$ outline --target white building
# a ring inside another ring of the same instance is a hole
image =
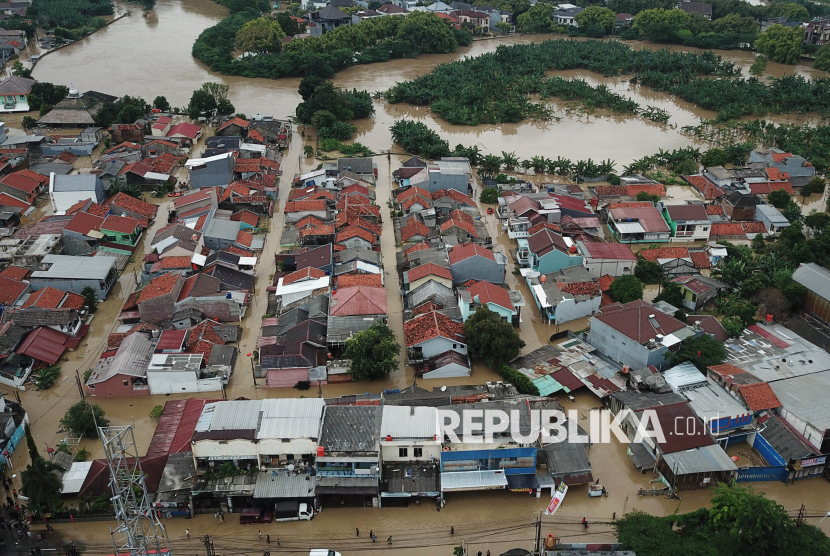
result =
[[[418,460],[422,461],[439,460],[441,453],[441,440],[438,436],[440,431],[438,424],[437,409],[433,407],[411,406],[383,406],[380,441],[381,447],[381,455],[383,463]]]
[[[81,201],[90,200],[99,204],[103,203],[106,198],[104,184],[95,174],[69,175],[58,175],[50,172],[49,193],[52,206],[55,213],[62,214],[74,205]]]
[[[229,372],[227,374],[209,371],[205,373],[201,368],[203,354],[175,353],[162,353],[153,355],[147,370],[147,378],[151,395],[218,391],[222,390],[223,384],[227,383]]]
[[[637,262],[637,257],[628,245],[615,243],[605,243],[576,241],[577,246],[583,257],[583,266],[588,270],[591,278],[596,279],[606,275],[617,277],[627,274],[632,274]]]

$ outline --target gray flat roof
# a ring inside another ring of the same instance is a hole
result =
[[[240,222],[228,220],[212,219],[204,233],[205,237],[232,240],[236,240],[237,237],[240,230]]]
[[[830,406],[827,402],[827,393],[830,389],[830,370],[817,373],[773,381],[769,383],[784,408],[820,430],[830,429]]]
[[[308,475],[294,475],[287,473],[274,474],[273,472],[265,472],[257,475],[253,496],[255,498],[309,498],[314,497],[315,482],[314,478]]]
[[[734,471],[738,468],[722,448],[717,444],[710,445],[663,455],[666,465],[678,475],[723,471]]]
[[[826,299],[830,299],[830,272],[822,267],[814,263],[805,263],[800,265],[793,275],[793,280]]]
[[[116,263],[116,258],[107,256],[83,257],[60,255],[48,255],[43,258],[43,263],[52,265],[47,271],[36,271],[32,273],[32,278],[73,279],[104,280]]]
[[[80,174],[76,175],[56,175],[53,185],[53,189],[58,192],[73,191],[94,191],[99,180],[98,176],[93,174]]]

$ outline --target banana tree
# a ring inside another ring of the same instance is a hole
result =
[[[519,160],[517,156],[516,158],[515,152],[510,152],[502,151],[502,157],[501,161],[507,171],[513,171],[515,167],[519,165]]]

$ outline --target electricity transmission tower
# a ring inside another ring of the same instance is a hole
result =
[[[112,500],[116,517],[119,523],[117,529],[110,528],[116,555],[146,556],[152,553],[159,556],[163,553],[171,554],[164,529],[150,505],[145,486],[145,479],[141,467],[132,426],[112,426],[110,427],[98,427],[99,434],[104,446],[110,473],[110,483],[113,495]]]

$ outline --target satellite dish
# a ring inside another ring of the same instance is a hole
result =
[[[655,386],[657,377],[653,375],[646,377],[645,382],[649,387],[653,387]]]

